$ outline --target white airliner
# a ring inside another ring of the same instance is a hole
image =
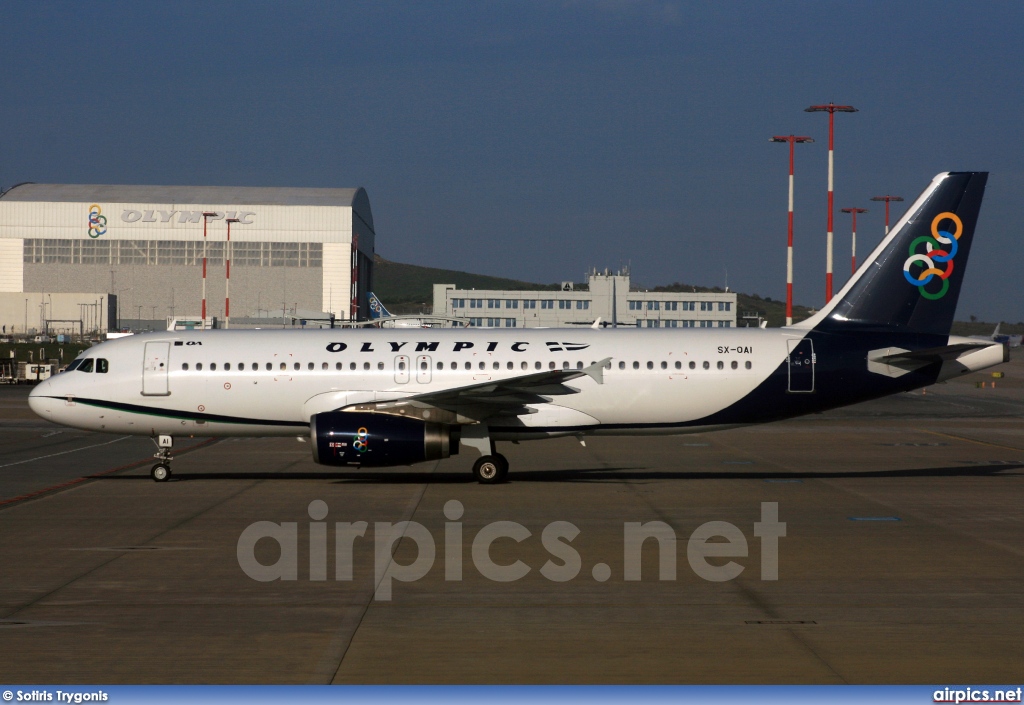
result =
[[[949,335],[987,177],[987,173],[943,173],[936,178],[830,304],[808,321],[779,329],[360,329],[297,331],[167,331],[106,342],[84,352],[65,372],[39,384],[29,398],[30,407],[46,420],[83,429],[151,436],[160,448],[151,475],[157,482],[169,479],[173,436],[310,436],[315,462],[337,466],[387,467],[444,458],[467,446],[481,453],[472,470],[481,483],[497,483],[507,478],[508,461],[495,450],[495,442],[541,439],[559,436],[677,434],[708,431],[789,418],[913,389],[1005,362],[1006,345]]]

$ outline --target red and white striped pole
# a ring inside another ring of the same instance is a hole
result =
[[[793,261],[794,183],[794,156],[796,143],[812,143],[813,139],[809,137],[798,137],[790,134],[789,136],[775,136],[770,139],[771,142],[787,142],[789,146],[789,179],[787,261],[786,310],[786,326],[792,325]]]
[[[207,293],[206,289],[207,269],[207,232],[208,218],[217,216],[217,212],[203,212],[203,220],[204,224],[203,241],[202,274],[202,304],[201,309],[202,329],[206,330],[207,312]]]
[[[890,221],[889,217],[890,209],[889,202],[901,202],[905,199],[901,198],[903,197],[887,195],[885,196],[872,197],[872,201],[885,201],[885,235],[887,236],[889,232],[889,225]]]
[[[229,293],[230,277],[231,255],[231,245],[230,236],[231,224],[240,222],[240,218],[230,218],[226,220],[227,224],[227,237],[225,255],[226,272],[225,293],[225,329],[229,328],[230,314],[230,298]]]
[[[864,213],[868,212],[868,209],[858,208],[842,208],[842,212],[852,214],[852,247],[851,270],[851,274],[856,273],[856,222],[858,213]]]
[[[827,235],[826,258],[826,303],[831,300],[833,293],[833,253],[834,173],[834,112],[858,112],[851,106],[840,106],[830,102],[826,105],[817,105],[806,108],[805,112],[819,112],[824,111],[829,113],[829,140],[828,163]]]

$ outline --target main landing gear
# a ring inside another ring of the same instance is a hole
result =
[[[158,448],[158,452],[153,456],[160,461],[151,468],[151,476],[154,481],[159,482],[164,482],[170,479],[171,475],[171,462],[172,458],[170,450],[173,446],[173,440],[172,436],[166,435],[160,435],[154,441]]]
[[[474,448],[481,453],[481,457],[474,463],[473,473],[478,482],[482,484],[499,484],[507,481],[509,466],[507,459],[502,455],[496,452],[494,443],[489,436],[489,430],[487,424],[473,424],[462,427],[460,444],[466,446]]]
[[[507,481],[509,466],[508,460],[502,455],[498,453],[494,453],[491,455],[483,455],[476,461],[473,467],[473,473],[479,483],[484,484],[498,484]]]

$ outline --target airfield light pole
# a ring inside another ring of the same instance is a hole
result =
[[[225,254],[226,271],[225,294],[225,329],[229,328],[230,315],[229,310],[229,292],[230,276],[231,254],[230,234],[231,224],[240,222],[240,218],[230,218],[226,220],[227,224],[227,238]]]
[[[890,220],[889,216],[890,212],[890,202],[900,202],[904,201],[903,197],[887,195],[885,196],[878,196],[871,199],[873,201],[885,201],[885,235],[887,236],[889,232],[889,226]]]
[[[793,242],[794,200],[794,155],[796,143],[814,143],[811,137],[790,135],[788,136],[775,136],[770,138],[770,142],[781,142],[789,144],[789,188],[788,211],[788,228],[786,306],[786,326],[792,325],[793,275]]]
[[[828,180],[827,219],[826,303],[831,300],[833,293],[833,287],[832,283],[833,273],[832,263],[833,257],[833,216],[834,156],[834,112],[857,112],[856,108],[846,105],[836,105],[831,102],[826,105],[813,105],[805,109],[805,112],[828,112],[829,116]]]
[[[202,276],[202,303],[201,308],[202,328],[204,331],[206,327],[207,311],[206,280],[207,276],[207,232],[208,218],[218,216],[217,212],[203,211],[203,222],[204,226],[203,239]]]
[[[840,210],[845,213],[852,213],[852,246],[851,250],[852,254],[851,263],[851,274],[856,273],[856,221],[858,213],[864,213],[868,212],[868,209],[858,208],[844,208]]]

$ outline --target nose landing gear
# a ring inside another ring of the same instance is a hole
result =
[[[170,479],[171,475],[171,463],[172,457],[170,451],[173,446],[173,438],[169,435],[159,435],[154,441],[158,448],[158,452],[153,455],[160,461],[151,468],[151,476],[154,481],[159,482],[164,482]]]

